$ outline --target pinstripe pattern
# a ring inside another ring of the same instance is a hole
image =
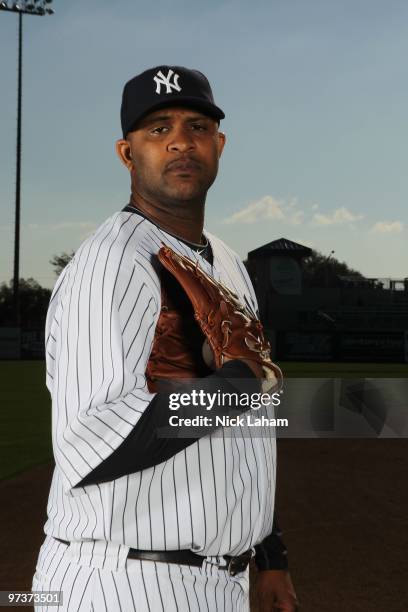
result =
[[[249,579],[248,570],[233,577],[205,560],[201,568],[172,564],[158,563],[127,559],[123,555],[119,564],[107,563],[103,555],[94,555],[93,565],[89,565],[80,557],[78,547],[72,544],[69,548],[47,536],[41,549],[32,585],[32,590],[63,590],[63,603],[57,607],[43,606],[34,608],[38,611],[47,612],[57,609],[61,612],[150,612],[249,612]]]
[[[116,546],[110,553],[117,560],[130,547],[155,550],[190,548],[204,556],[238,554],[260,542],[271,532],[274,506],[276,448],[272,428],[261,437],[223,435],[207,435],[160,465],[104,483],[75,488],[76,484],[113,452],[128,435],[153,397],[148,391],[144,375],[160,310],[160,287],[155,256],[163,241],[177,252],[199,261],[201,266],[216,279],[225,283],[256,312],[257,304],[253,289],[245,269],[237,256],[218,239],[207,232],[214,254],[213,266],[185,245],[137,214],[121,211],[109,218],[94,235],[83,243],[61,275],[51,297],[46,323],[47,385],[52,397],[52,441],[56,465],[49,494],[45,534],[74,542],[80,563],[89,562],[89,568],[76,575],[61,558],[61,568],[65,567],[67,585],[79,580],[84,594],[81,606],[89,608],[86,592],[98,593],[98,610],[103,610],[103,597],[114,596],[113,580],[124,581],[126,574],[112,577],[112,588],[106,589],[101,573],[90,571],[97,567],[95,546],[102,545],[103,558],[109,545]],[[202,575],[193,568],[184,568],[178,577],[189,597],[203,597]],[[224,607],[208,609],[240,609],[240,592],[227,580],[225,587],[217,586],[214,598],[227,602]],[[52,552],[47,537],[39,558],[40,570],[48,579],[61,552]],[[151,564],[141,563],[135,571],[143,582],[144,572],[149,573],[149,585],[153,579]],[[164,585],[169,582],[163,571],[175,573],[175,568],[159,565],[157,579]],[[138,602],[137,610],[159,610],[160,602]],[[168,587],[164,587],[166,605],[181,609]],[[226,573],[217,570],[217,584],[222,586]],[[265,408],[258,411],[258,415],[267,414]],[[52,559],[47,569],[45,557]],[[120,593],[126,590],[121,581]]]

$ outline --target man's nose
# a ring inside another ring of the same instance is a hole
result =
[[[168,145],[168,150],[175,152],[185,152],[194,149],[195,145],[192,131],[184,128],[178,128],[173,131],[172,137]]]

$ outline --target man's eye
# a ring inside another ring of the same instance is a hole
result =
[[[151,133],[156,134],[161,134],[165,132],[168,128],[164,126],[157,126],[159,127],[152,128],[150,131]]]
[[[197,131],[205,131],[207,129],[205,125],[196,123],[198,124],[192,124],[192,128]]]

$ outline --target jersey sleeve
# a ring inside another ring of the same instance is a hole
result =
[[[71,262],[50,302],[46,328],[47,383],[52,399],[52,438],[55,461],[62,475],[65,491],[72,494],[72,488],[116,450],[133,429],[154,396],[147,388],[145,370],[151,349],[160,306],[160,293],[154,282],[154,277],[146,273],[146,269],[110,244],[93,242],[81,249]]]

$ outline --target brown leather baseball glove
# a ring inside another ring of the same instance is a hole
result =
[[[216,281],[200,268],[198,264],[185,257],[174,252],[170,247],[163,245],[158,252],[158,258],[162,264],[180,284],[191,304],[194,316],[212,351],[216,368],[220,368],[226,360],[233,360],[237,359],[255,362],[259,365],[266,383],[265,389],[270,390],[280,387],[282,380],[282,373],[278,366],[271,361],[269,343],[265,340],[261,323],[250,309],[241,303],[236,295],[224,285]],[[160,334],[155,339],[152,353],[154,358],[159,353],[158,344],[165,341],[166,331],[159,319]],[[148,373],[153,373],[155,378],[160,378],[160,364],[151,362],[148,367]],[[163,378],[169,378],[168,368],[163,373]],[[171,324],[168,332],[172,333]],[[162,314],[166,319],[166,312]],[[178,366],[182,365],[178,359]]]

